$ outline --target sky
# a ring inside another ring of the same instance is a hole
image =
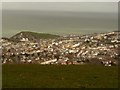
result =
[[[119,2],[119,0],[1,0],[1,2]]]
[[[118,6],[117,2],[6,2],[2,3],[2,31],[3,37],[10,37],[14,35],[19,32],[24,31],[32,31],[42,33],[47,33],[63,35],[70,34],[81,34],[79,35],[94,33],[113,31],[118,30]]]

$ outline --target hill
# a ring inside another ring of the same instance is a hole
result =
[[[4,37],[3,37],[0,39],[4,41],[2,42],[7,42],[5,41],[10,42],[14,42],[14,40]]]
[[[22,41],[23,39],[27,40],[26,39],[30,41],[32,41],[30,40],[34,41],[42,39],[52,39],[60,37],[61,36],[55,35],[44,33],[39,33],[33,32],[23,31],[25,32],[21,32],[11,37],[10,39],[16,41]]]

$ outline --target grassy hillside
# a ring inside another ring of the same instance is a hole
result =
[[[22,32],[20,33],[28,34],[37,38],[45,39],[52,38],[56,38],[60,36],[51,34],[43,33],[39,33],[33,32],[29,32],[25,31],[27,32]]]
[[[33,40],[46,39],[52,39],[60,37],[61,36],[51,34],[43,33],[39,33],[33,32],[23,31],[25,32],[21,32],[11,37],[10,39],[16,41],[20,41],[21,38],[28,38],[29,40]]]
[[[3,68],[3,83],[2,81],[3,88],[24,88],[116,88],[118,83],[118,79],[117,75],[118,75],[117,67],[113,66],[114,67],[107,67],[94,65],[70,65],[66,66],[58,65],[40,65],[18,64],[20,65],[14,64],[4,64],[2,68]]]

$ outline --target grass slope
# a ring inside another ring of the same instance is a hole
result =
[[[27,32],[22,32],[28,34],[35,37],[43,39],[47,39],[52,38],[50,39],[55,38],[59,37],[60,36],[51,34],[43,33],[39,33],[33,32],[29,32],[25,31]]]
[[[117,78],[118,72],[117,67],[107,67],[94,65],[70,65],[66,66],[58,65],[35,65],[23,64],[19,65],[15,64],[5,64],[2,66],[3,70],[3,83],[2,81],[3,88],[40,88],[116,88],[117,86],[118,80],[118,76]]]
[[[27,38],[30,40],[32,40],[34,38],[35,39],[39,39],[37,40],[42,39],[52,39],[60,37],[61,36],[51,34],[43,33],[39,33],[26,31],[22,31],[24,32],[21,32],[17,34],[11,37],[10,39],[15,41],[19,41],[19,40],[21,37],[21,33],[22,33],[23,36],[22,37]]]

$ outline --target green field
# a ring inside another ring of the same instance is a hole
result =
[[[117,88],[118,86],[118,68],[115,66],[110,67],[106,67],[99,65],[70,65],[66,66],[62,65],[47,65],[29,64],[4,64],[2,67],[3,70],[2,75],[2,84],[3,88]]]

